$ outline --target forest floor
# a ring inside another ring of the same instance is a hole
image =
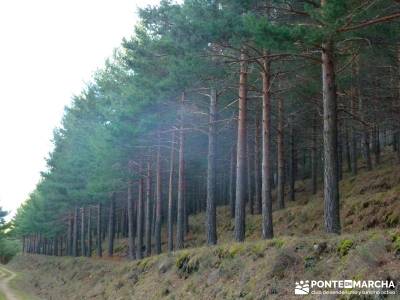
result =
[[[0,297],[9,300],[16,300],[20,299],[18,298],[14,295],[14,292],[10,289],[9,285],[9,281],[13,279],[16,275],[15,273],[2,267],[0,269],[0,290],[2,294]]]
[[[261,219],[260,215],[248,215],[246,221],[246,243],[236,243],[232,242],[233,226],[228,207],[218,207],[218,246],[205,247],[204,225],[204,213],[189,218],[190,232],[187,241],[188,249],[146,258],[139,261],[128,261],[123,257],[126,252],[126,240],[118,240],[116,246],[117,257],[111,260],[94,258],[48,257],[37,255],[19,255],[10,262],[9,267],[25,275],[16,277],[15,282],[22,290],[32,291],[42,299],[230,299],[299,299],[294,294],[295,282],[302,280],[333,280],[342,279],[365,280],[393,280],[399,289],[400,280],[400,166],[394,155],[385,154],[380,165],[368,172],[361,163],[359,175],[355,176],[346,173],[340,185],[341,199],[342,236],[323,233],[323,206],[322,189],[315,195],[311,195],[308,181],[299,181],[296,186],[296,202],[287,202],[287,208],[273,212],[275,239],[260,241]],[[327,296],[309,295],[307,299],[336,299],[338,296]],[[342,296],[343,299],[381,299],[349,296]],[[398,291],[397,295],[388,299],[399,299]]]
[[[14,284],[15,279],[18,275],[14,272],[2,266],[1,268],[0,266],[0,300],[29,300],[38,299],[34,296],[29,296]]]

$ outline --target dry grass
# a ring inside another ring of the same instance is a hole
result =
[[[288,204],[287,208],[273,213],[274,220],[275,240],[261,241],[261,216],[246,216],[246,243],[232,243],[233,224],[227,207],[218,207],[218,246],[204,248],[204,213],[190,217],[190,234],[186,242],[188,249],[169,254],[150,257],[139,261],[129,262],[121,259],[126,252],[126,241],[120,239],[116,245],[116,253],[119,258],[114,261],[82,258],[52,258],[37,256],[18,256],[10,266],[27,274],[19,285],[35,291],[41,298],[68,299],[274,299],[293,299],[294,281],[302,279],[383,279],[390,278],[400,282],[400,232],[399,228],[400,208],[400,168],[393,156],[385,155],[382,164],[369,173],[363,169],[356,178],[346,174],[341,184],[341,214],[344,234],[340,236],[325,235],[322,230],[323,200],[321,190],[315,195],[311,195],[307,181],[297,183],[297,200]]]

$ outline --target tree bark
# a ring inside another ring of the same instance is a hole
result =
[[[173,228],[174,222],[173,218],[174,214],[173,215],[174,204],[173,197],[174,165],[175,143],[175,131],[172,132],[170,159],[169,185],[168,198],[168,251],[171,252],[173,251]]]
[[[72,255],[75,257],[79,256],[78,255],[78,209],[79,208],[75,207],[74,212],[73,230],[73,234],[72,251]]]
[[[102,219],[102,214],[101,209],[102,211],[102,205],[99,203],[97,207],[97,235],[96,240],[97,238],[97,255],[98,257],[102,257]]]
[[[290,151],[289,172],[289,200],[291,201],[295,201],[295,182],[296,176],[295,172],[296,166],[295,168],[296,160],[295,137],[295,136],[293,120],[291,120],[290,125]]]
[[[329,233],[335,233],[340,234],[341,228],[340,220],[339,197],[337,150],[337,97],[335,77],[333,41],[329,41],[322,43],[322,69],[323,91],[323,104],[324,126],[324,209],[325,231]]]
[[[217,242],[216,219],[216,201],[215,197],[216,193],[216,138],[217,140],[216,133],[217,109],[217,94],[215,89],[211,89],[210,105],[209,114],[208,137],[208,157],[207,180],[207,209],[206,213],[207,219],[206,223],[207,241],[207,245],[215,245]]]
[[[92,253],[92,234],[91,212],[91,208],[89,205],[88,209],[87,220],[87,239],[88,241],[87,246],[88,244],[87,252],[87,256],[90,257],[91,257]]]
[[[350,126],[351,134],[351,153],[352,173],[353,175],[357,175],[358,171],[358,159],[357,142],[356,121],[354,117],[357,113],[357,100],[359,96],[359,93],[357,83],[357,70],[356,63],[352,63],[352,87],[350,107],[352,116],[352,119],[350,120],[351,128]]]
[[[85,209],[83,206],[81,209],[81,256],[86,256],[86,236],[85,232],[86,228],[85,224]]]
[[[249,135],[250,137],[249,131],[249,127],[247,127],[246,149],[246,153],[247,153],[246,157],[246,161],[247,181],[247,186],[246,184],[247,192],[247,201],[249,208],[249,212],[252,216],[254,213],[254,203],[252,187],[251,172],[251,163],[250,152],[251,154]]]
[[[339,123],[338,126],[338,179],[340,182],[343,178],[343,131],[341,123]]]
[[[152,181],[151,174],[151,164],[149,161],[147,164],[146,189],[146,199],[145,220],[145,256],[150,256],[151,254],[151,210],[151,185]]]
[[[261,215],[262,211],[261,190],[262,181],[261,183],[260,168],[260,121],[258,112],[256,112],[255,121],[255,127],[254,150],[254,189],[255,187],[254,194],[254,200],[256,208],[256,213]]]
[[[277,141],[277,201],[279,210],[285,207],[284,195],[285,175],[285,168],[284,145],[284,108],[283,97],[278,97],[278,118]]]
[[[372,163],[370,149],[370,140],[369,129],[366,125],[362,125],[362,147],[364,150],[364,158],[365,156],[367,170],[372,170]],[[360,117],[364,124],[366,120],[366,114],[363,98],[360,92],[359,97],[359,105]],[[359,68],[357,64],[357,74],[359,74]]]
[[[57,236],[53,238],[53,256],[58,256],[58,251],[59,241],[59,237]]]
[[[67,246],[68,252],[66,253],[70,256],[73,256],[73,217],[72,213],[70,213],[68,221],[68,225],[67,240]]]
[[[136,236],[137,236],[136,257],[137,259],[141,259],[143,258],[143,254],[142,250],[143,246],[143,232],[144,210],[144,197],[143,193],[144,185],[143,179],[141,174],[139,174],[140,178],[139,179],[138,193],[137,212],[137,227],[136,225],[137,232]],[[141,173],[141,169],[140,172]]]
[[[380,139],[379,127],[376,125],[375,124],[373,131],[373,142],[375,158],[375,164],[378,165],[380,164],[380,156],[381,152]]]
[[[317,149],[317,129],[316,114],[314,114],[312,128],[312,137],[311,158],[311,186],[312,194],[316,195],[317,189],[317,172],[318,168]]]
[[[177,209],[177,239],[176,244],[178,249],[182,249],[184,246],[184,217],[185,219],[184,212],[184,154],[184,143],[183,120],[183,105],[185,96],[183,92],[182,94],[181,120],[181,123],[179,133],[179,147],[178,170],[178,186]]]
[[[234,218],[235,216],[235,183],[234,179],[235,179],[234,173],[235,169],[235,147],[233,146],[231,147],[230,160],[230,168],[229,187],[229,196],[230,210],[230,214],[231,218]]]
[[[348,119],[346,119],[345,122],[345,144],[346,154],[347,170],[348,172],[352,172],[352,166],[351,153],[349,141],[349,136],[348,123]]]
[[[262,106],[262,239],[269,239],[273,238],[272,206],[271,185],[271,119],[271,110],[270,87],[270,62],[267,55],[270,54],[266,51],[264,51],[262,78],[263,85]]]
[[[235,217],[235,239],[238,243],[244,241],[245,237],[245,217],[246,183],[246,159],[247,121],[247,55],[242,51],[241,55],[240,68],[239,91],[239,104],[237,150],[237,164],[236,187]]]
[[[127,193],[127,197],[128,217],[128,255],[129,259],[135,259],[135,249],[134,251],[135,238],[134,221],[135,223],[134,216],[134,202],[132,192],[132,188],[133,184],[132,179],[128,181]]]
[[[156,166],[156,206],[155,229],[155,248],[156,254],[160,254],[161,252],[161,235],[162,201],[162,193],[161,188],[162,190],[161,182],[162,178],[161,177],[161,145],[160,136],[158,133],[158,143],[159,143],[157,151]]]
[[[122,210],[121,211],[121,226],[120,224],[121,232],[121,237],[125,238],[126,236],[126,221],[127,215],[126,210],[127,210],[126,206],[123,206]]]
[[[113,256],[114,247],[115,229],[115,198],[116,196],[114,192],[113,192],[111,196],[110,206],[109,213],[108,235],[108,255],[109,257]]]

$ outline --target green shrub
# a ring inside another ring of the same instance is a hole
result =
[[[18,241],[14,239],[4,238],[0,238],[0,262],[4,264],[8,262],[19,252],[20,246]]]
[[[341,257],[346,256],[351,248],[353,247],[353,241],[348,239],[345,239],[340,242],[337,248],[337,251]]]

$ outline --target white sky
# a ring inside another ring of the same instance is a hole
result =
[[[136,8],[160,2],[155,0],[6,0],[0,0],[0,206],[15,213],[16,208],[26,199],[40,178],[40,171],[45,169],[45,158],[52,149],[51,139],[54,128],[60,124],[64,106],[69,104],[73,94],[79,94],[85,83],[89,81],[94,71],[102,66],[106,58],[112,55],[113,49],[120,44],[122,37],[131,35],[136,19]]]

